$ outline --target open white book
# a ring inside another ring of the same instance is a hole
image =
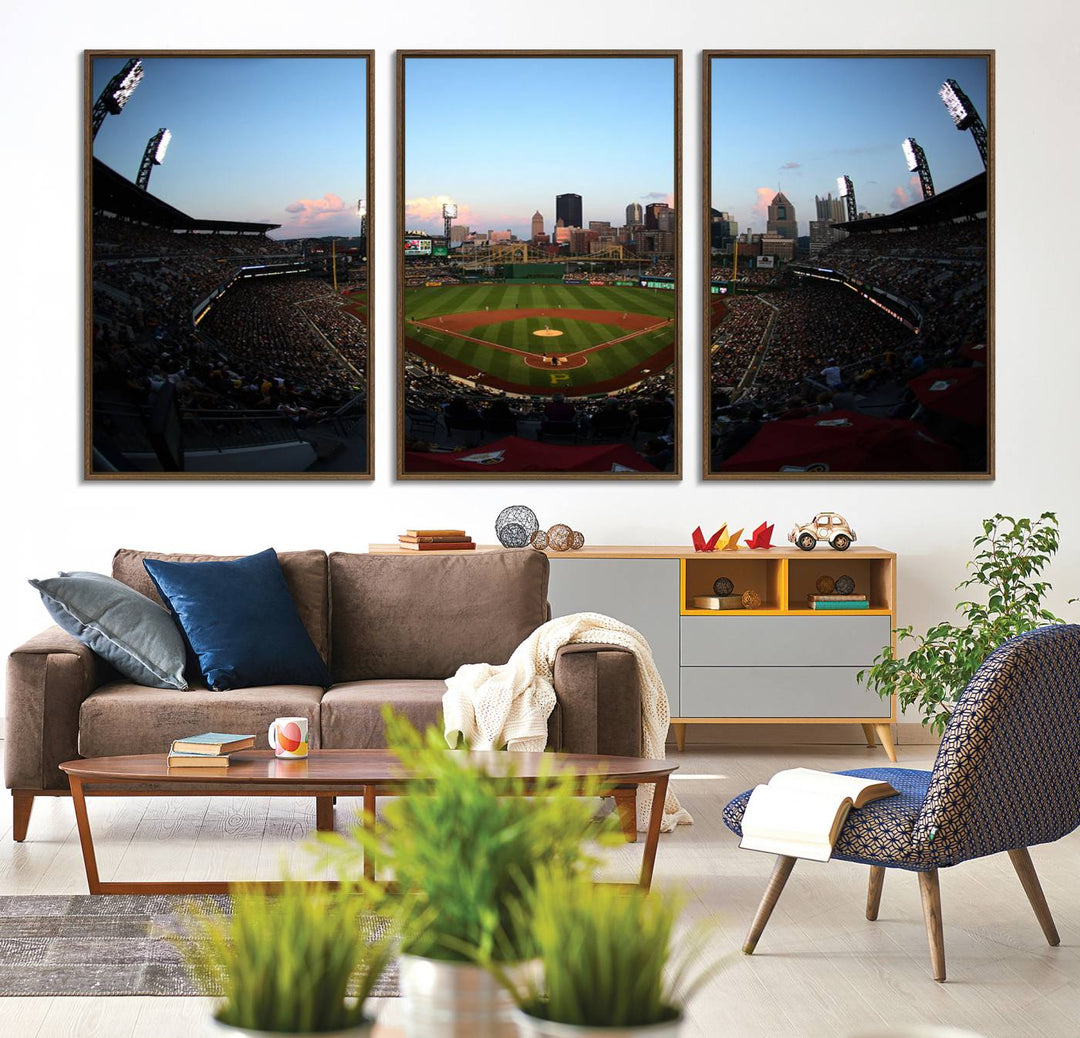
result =
[[[742,848],[819,861],[829,861],[837,837],[850,810],[898,793],[888,782],[823,772],[802,767],[778,772],[767,785],[758,785],[749,798],[742,820]]]

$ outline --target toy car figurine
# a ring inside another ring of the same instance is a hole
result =
[[[824,541],[837,551],[846,551],[856,539],[856,534],[843,517],[836,513],[820,512],[807,524],[797,524],[788,535],[788,540],[804,551],[812,551],[819,541]]]

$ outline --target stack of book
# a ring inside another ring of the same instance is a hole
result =
[[[853,594],[849,595],[831,594],[811,594],[807,595],[809,608],[816,610],[856,610],[869,608],[869,603],[866,595]]]
[[[418,551],[458,551],[475,549],[475,544],[464,530],[426,529],[407,530],[398,538],[400,548]]]
[[[173,741],[168,756],[168,767],[177,767],[223,768],[229,766],[230,753],[254,747],[256,736],[235,734],[209,732]]]

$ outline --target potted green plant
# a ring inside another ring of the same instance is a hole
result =
[[[449,750],[435,727],[422,736],[406,719],[385,710],[387,745],[420,776],[407,796],[386,800],[380,825],[354,828],[348,836],[323,832],[318,838],[323,860],[348,878],[361,876],[364,853],[371,856],[378,868],[394,871],[394,890],[388,895],[398,909],[401,934],[400,983],[407,1034],[424,1038],[459,1035],[469,1038],[499,1038],[513,1034],[511,997],[480,963],[493,962],[512,975],[533,957],[532,934],[522,910],[533,894],[538,872],[544,865],[572,874],[585,873],[595,862],[585,849],[585,841],[621,842],[613,817],[596,822],[596,802],[579,794],[603,795],[599,779],[582,789],[580,780],[551,773],[529,786],[514,774],[512,753],[507,755],[507,771],[495,778],[465,753]]]
[[[622,1038],[675,1038],[680,1030],[686,1005],[694,993],[722,966],[719,961],[703,966],[707,936],[701,929],[681,940],[679,954],[672,954],[673,931],[682,906],[675,896],[595,884],[564,872],[544,870],[528,912],[540,969],[525,986],[503,977],[517,1004],[515,1016],[520,1038],[581,1038],[601,1035]]]
[[[1055,513],[1045,512],[1037,519],[1011,517],[998,514],[982,522],[982,533],[973,540],[974,558],[967,564],[971,574],[956,589],[978,589],[979,595],[957,604],[962,623],[940,622],[922,635],[915,635],[912,625],[895,629],[901,654],[886,646],[869,669],[859,672],[858,679],[884,698],[895,695],[901,708],[915,707],[922,716],[922,724],[942,734],[951,716],[956,700],[988,655],[1007,639],[1040,626],[1066,622],[1043,605],[1052,586],[1040,578],[1059,546],[1059,526]]]
[[[257,885],[235,887],[230,914],[215,908],[194,908],[174,940],[193,979],[208,996],[221,992],[221,1002],[214,1019],[220,1032],[239,1035],[317,1035],[323,1038],[359,1038],[370,1033],[373,1023],[364,1013],[364,1002],[390,959],[392,943],[389,933],[371,941],[363,926],[371,904],[358,888],[346,886],[335,888],[287,881],[277,894]]]

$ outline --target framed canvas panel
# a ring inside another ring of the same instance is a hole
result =
[[[373,51],[108,51],[85,52],[85,395],[84,474],[87,479],[371,479],[373,470],[371,313],[373,180]]]
[[[679,479],[681,474],[679,345],[681,206],[680,196],[681,51],[405,51],[398,54],[398,477],[409,479]]]
[[[704,475],[706,479],[928,479],[987,480],[994,477],[993,401],[994,51],[709,51],[704,54]]]

